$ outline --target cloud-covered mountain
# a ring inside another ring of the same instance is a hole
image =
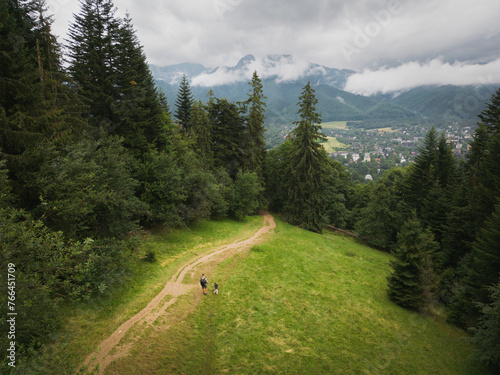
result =
[[[386,122],[392,124],[399,122],[407,122],[432,121],[436,123],[465,122],[470,125],[475,123],[477,116],[496,89],[494,85],[487,82],[480,87],[476,86],[430,85],[422,86],[416,85],[408,87],[399,85],[393,90],[375,90],[369,75],[364,75],[351,70],[336,69],[298,59],[290,55],[271,55],[260,58],[248,54],[233,66],[222,66],[214,68],[207,68],[200,64],[186,63],[162,67],[151,65],[152,73],[159,87],[164,91],[173,110],[181,78],[185,73],[190,81],[190,86],[195,98],[205,102],[207,92],[212,89],[216,97],[237,101],[246,100],[250,89],[248,83],[256,70],[264,85],[264,93],[267,97],[266,119],[270,123],[290,123],[297,120],[297,102],[303,87],[309,80],[315,89],[319,103],[317,107],[324,121],[362,121],[374,123]],[[385,82],[376,74],[378,82]],[[368,80],[363,86],[363,76]],[[411,81],[414,77],[410,75],[407,79]]]
[[[184,63],[160,68],[152,64],[151,68],[156,79],[171,84],[178,84],[184,73],[189,77],[191,87],[214,87],[250,81],[255,70],[262,80],[272,80],[278,83],[285,83],[309,81],[315,85],[326,84],[340,89],[345,85],[347,77],[356,72],[349,70],[339,70],[301,60],[289,55],[270,55],[260,58],[250,55],[241,58],[235,66],[222,66],[212,69],[206,68],[199,64]]]

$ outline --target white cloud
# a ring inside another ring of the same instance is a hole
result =
[[[256,71],[261,79],[274,78],[277,83],[297,80],[302,77],[307,75],[324,73],[324,68],[320,66],[316,66],[304,61],[288,55],[273,55],[260,58],[249,58],[243,62],[245,63],[236,69],[223,66],[213,72],[201,74],[192,78],[191,85],[195,86],[210,87],[238,82],[249,81],[254,71]]]
[[[300,59],[331,67],[357,70],[368,69],[376,70],[383,66],[393,66],[411,61],[429,61],[440,57],[444,62],[461,61],[492,61],[500,57],[498,46],[500,31],[500,0],[423,0],[419,1],[405,0],[251,0],[112,0],[118,9],[117,15],[122,16],[129,12],[149,62],[161,66],[193,61],[208,67],[235,64],[241,56],[251,53],[261,56],[272,54],[290,54]],[[73,0],[47,0],[50,11],[55,17],[54,32],[62,38],[66,36],[67,24],[73,21],[72,13],[79,13],[80,3]],[[295,64],[279,71],[285,81],[302,73]],[[232,78],[228,72],[219,72],[221,80]]]
[[[211,73],[204,73],[197,76],[193,77],[190,84],[191,86],[212,87],[226,84],[230,84],[244,80],[244,76],[242,76],[240,71],[233,71],[225,67],[219,67],[215,72]]]
[[[406,63],[396,67],[388,68],[384,68],[377,70],[366,70],[362,72],[351,75],[347,80],[344,90],[357,94],[368,95],[372,95],[378,93],[389,93],[401,91],[424,85],[469,85],[500,84],[500,58],[485,64],[472,64],[457,62],[452,64],[444,62],[440,59],[434,59],[427,63],[423,64],[416,62]]]

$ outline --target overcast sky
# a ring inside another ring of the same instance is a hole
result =
[[[359,73],[351,77],[345,88],[349,91],[366,94],[396,91],[422,84],[471,84],[500,83],[500,0],[352,0],[348,1],[332,0],[113,0],[120,17],[129,12],[149,62],[160,66],[192,61],[210,67],[222,65],[234,66],[242,56],[250,54],[260,57],[270,54],[292,54],[297,60],[321,64],[329,67],[355,70]],[[54,33],[64,39],[69,24],[80,7],[76,0],[47,0],[49,12],[55,16]]]

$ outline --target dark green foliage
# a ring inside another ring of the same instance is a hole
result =
[[[328,178],[332,171],[327,155],[322,145],[317,142],[325,138],[320,132],[321,127],[318,125],[321,121],[320,115],[316,111],[317,100],[314,95],[314,91],[308,82],[299,99],[299,115],[301,119],[292,133],[289,159],[290,163],[290,174],[287,179],[288,198],[283,212],[288,221],[311,231],[321,232],[327,221],[326,217],[329,197],[325,193],[328,183]]]
[[[488,303],[488,287],[498,282],[499,256],[498,250],[499,236],[498,229],[500,225],[498,211],[500,195],[500,148],[499,115],[500,91],[496,91],[490,102],[480,116],[481,122],[475,132],[467,163],[464,168],[464,176],[461,182],[460,199],[454,211],[462,214],[457,223],[462,233],[467,233],[467,236],[462,236],[463,240],[458,243],[460,252],[464,254],[459,263],[458,272],[460,287],[456,292],[456,297],[451,307],[450,321],[462,326],[468,327],[476,325],[481,313],[476,303]],[[453,252],[453,230],[446,237],[446,259],[450,259]]]
[[[59,47],[50,31],[51,20],[43,16],[44,6],[43,2],[3,0],[0,4],[0,147],[4,156],[8,158],[12,176],[17,173],[16,164],[21,154],[43,140],[50,139],[57,140],[69,134],[72,128],[82,128],[82,123],[78,119],[78,99],[71,95],[70,90],[63,84],[64,76],[61,72],[61,67]]]
[[[215,168],[225,168],[231,177],[235,178],[242,165],[242,156],[243,152],[242,145],[242,138],[244,130],[243,124],[243,120],[240,115],[238,107],[225,99],[215,99],[208,107],[210,119],[212,125],[211,140],[211,144],[213,155]]]
[[[478,325],[476,328],[471,328],[471,331],[474,335],[471,341],[476,347],[476,351],[475,355],[478,360],[491,367],[497,374],[500,369],[500,283],[499,283],[489,288],[491,295],[491,303],[487,304],[480,304],[482,316]]]
[[[143,258],[145,262],[151,263],[155,263],[157,261],[155,252],[151,250],[148,250]]]
[[[500,130],[500,87],[492,96],[489,103],[487,103],[485,111],[484,109],[479,116],[481,123],[487,126],[490,134],[497,134]]]
[[[387,172],[384,175],[377,183],[371,193],[369,201],[366,206],[361,211],[359,220],[356,226],[357,231],[361,238],[374,247],[388,251],[395,248],[397,240],[397,234],[401,228],[403,223],[406,219],[402,205],[401,189],[404,176],[401,169],[395,169]]]
[[[195,138],[195,149],[207,166],[210,167],[213,165],[213,157],[211,141],[211,133],[212,127],[208,112],[202,102],[198,101],[193,104],[189,121],[192,127],[192,134]]]
[[[498,283],[500,279],[500,211],[499,213],[500,205],[497,205],[493,214],[486,222],[483,227],[479,232],[476,240],[472,247],[472,252],[465,258],[463,262],[465,270],[462,282],[462,286],[457,299],[452,307],[453,309],[452,320],[462,325],[469,326],[475,326],[480,316],[480,311],[478,303],[484,304],[490,302],[490,287]]]
[[[220,168],[214,172],[215,184],[211,186],[212,193],[211,217],[224,217],[228,215],[230,202],[232,193],[233,181],[226,170],[222,168]]]
[[[217,181],[212,173],[206,169],[203,162],[193,150],[187,149],[179,158],[179,167],[182,172],[181,179],[181,188],[185,195],[185,199],[181,203],[178,208],[180,216],[186,225],[193,221],[198,219],[209,218],[212,212],[212,206],[215,200],[217,203],[220,199]]]
[[[190,131],[192,125],[190,121],[191,112],[194,101],[189,84],[188,80],[186,75],[183,75],[179,88],[176,103],[176,110],[175,115],[180,124],[185,131]]]
[[[147,203],[149,207],[149,211],[147,216],[144,220],[144,224],[156,224],[161,223],[174,226],[180,225],[182,221],[178,214],[177,207],[186,198],[185,194],[181,191],[181,172],[178,168],[173,153],[161,152],[152,149],[149,153],[144,154],[137,167],[136,177],[141,183],[140,187],[138,191],[138,195],[143,202]]]
[[[269,208],[276,212],[282,212],[288,199],[288,194],[286,180],[290,173],[290,164],[291,142],[287,141],[283,143],[276,149],[268,151],[266,156],[264,173],[266,188],[266,197],[269,202]]]
[[[260,178],[262,175],[262,170],[266,152],[264,135],[265,131],[264,124],[265,115],[264,115],[266,103],[262,100],[266,99],[263,93],[263,86],[261,81],[256,72],[253,72],[252,81],[248,83],[252,86],[251,93],[247,94],[249,98],[245,104],[248,106],[248,113],[245,136],[245,146],[244,169],[252,172],[255,171]]]
[[[349,187],[351,184],[351,174],[344,168],[340,162],[328,159],[330,173],[326,174],[327,186],[325,190],[325,194],[328,198],[327,211],[327,219],[329,223],[335,226],[343,228],[347,228],[350,218],[350,213],[346,206],[349,193]]]
[[[414,215],[403,226],[398,236],[398,240],[397,247],[394,253],[396,259],[391,264],[394,271],[388,278],[388,293],[391,300],[403,307],[413,309],[418,309],[423,307],[423,303],[429,299],[428,295],[432,287],[433,280],[432,275],[432,258],[438,247],[437,243],[433,240],[432,235],[429,230],[423,230],[419,222]]]
[[[235,216],[239,220],[241,220],[248,215],[256,213],[256,212],[259,207],[259,203],[258,198],[263,189],[256,173],[254,172],[246,172],[244,173],[239,173],[236,177],[231,193],[230,213]]]
[[[131,176],[134,160],[121,145],[120,141],[114,137],[95,142],[91,141],[84,141],[70,146],[58,156],[44,164],[36,175],[36,183],[40,192],[40,203],[37,211],[51,228],[62,230],[68,237],[84,238],[88,236],[111,237],[120,237],[137,228],[138,218],[146,212],[146,205],[133,195],[139,183]]]
[[[115,9],[111,0],[84,0],[81,4],[80,13],[75,15],[75,22],[70,26],[69,37],[69,50],[70,64],[69,71],[78,88],[79,93],[84,99],[87,109],[84,113],[90,124],[97,127],[103,127],[109,134],[114,130],[118,122],[113,108],[114,104],[119,98],[119,94],[115,62],[116,58],[117,39],[120,22],[114,15]]]
[[[144,54],[135,34],[130,18],[126,17],[117,33],[117,42],[119,46],[115,63],[116,67],[115,71],[117,87],[119,91],[119,100],[115,101],[113,108],[116,114],[116,129],[112,132],[123,137],[125,146],[134,150],[139,155],[151,147],[162,150],[167,146],[166,131],[167,118],[165,117],[161,102],[161,98],[156,89]]]
[[[418,216],[424,227],[430,228],[437,241],[441,241],[447,225],[447,216],[451,209],[451,201],[454,191],[453,192],[455,178],[456,162],[450,146],[447,142],[443,133],[438,141],[435,128],[432,128],[427,135],[424,142],[424,146],[419,149],[420,153],[413,164],[410,165],[403,193],[405,203],[411,208],[416,210]]]
[[[0,209],[6,208],[10,206],[13,200],[13,197],[11,189],[10,182],[8,178],[8,171],[5,167],[5,161],[0,159]]]
[[[161,98],[156,89],[144,54],[135,34],[130,18],[121,20],[115,16],[115,9],[111,0],[84,0],[80,13],[76,16],[69,33],[70,38],[69,49],[70,62],[69,71],[88,109],[83,113],[90,124],[105,131],[107,133],[123,137],[125,146],[133,150],[134,155],[138,157],[152,147],[161,150],[165,149],[168,145],[166,130],[168,120],[164,113]]]
[[[127,268],[125,253],[126,248],[116,240],[114,243],[93,241],[89,238],[82,242],[67,241],[61,232],[53,232],[39,220],[33,220],[26,212],[10,209],[0,209],[0,241],[2,248],[0,255],[0,266],[6,271],[10,265],[15,267],[16,299],[15,303],[16,313],[16,340],[17,356],[27,356],[27,349],[36,349],[47,342],[50,336],[59,328],[61,321],[59,314],[62,302],[86,299],[96,292],[102,292],[122,277]],[[6,320],[2,318],[1,329],[7,331]],[[2,340],[0,347],[5,351],[8,340]],[[1,286],[1,292],[5,297],[7,282]],[[2,314],[6,317],[7,302],[1,308]]]
[[[407,182],[405,192],[405,198],[410,207],[416,209],[419,215],[423,205],[423,202],[428,193],[433,181],[435,180],[438,160],[438,143],[436,131],[433,127],[426,136],[424,143],[424,146],[419,149],[419,154],[415,160],[415,163],[410,166],[410,170],[407,177]]]

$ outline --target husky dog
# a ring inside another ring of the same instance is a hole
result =
[[[214,291],[213,293],[218,295],[218,284],[216,283],[214,283]]]

